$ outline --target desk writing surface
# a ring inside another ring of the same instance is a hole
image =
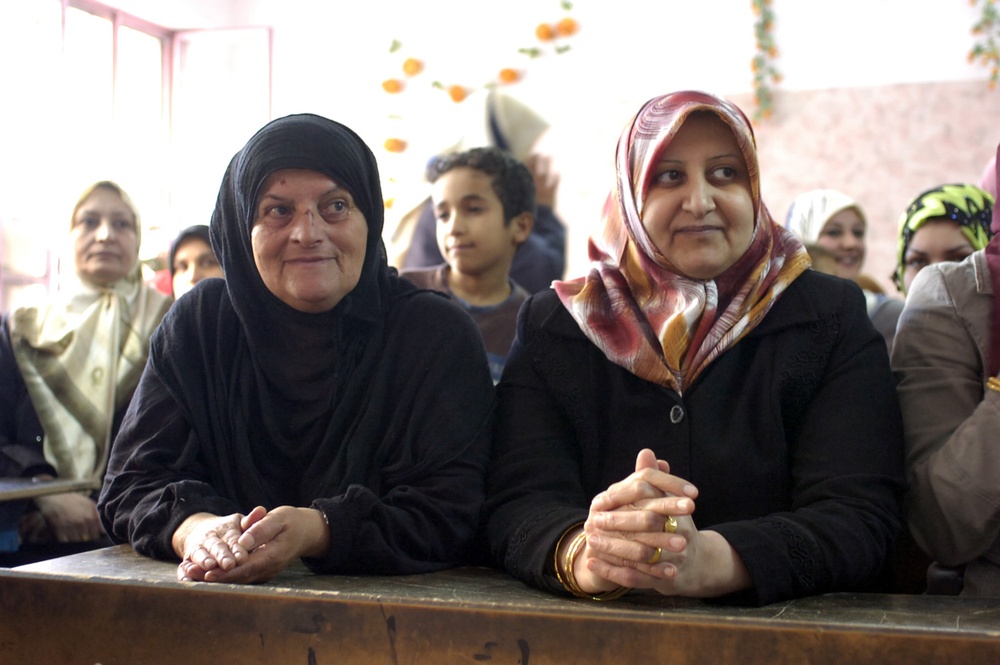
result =
[[[85,490],[94,491],[93,481],[83,480],[52,479],[44,480],[37,480],[30,478],[16,478],[0,477],[0,501],[25,499],[54,494]]]
[[[562,598],[532,589],[496,570],[465,568],[418,576],[377,577],[313,575],[298,564],[268,584],[248,586],[177,582],[174,563],[152,561],[120,546],[0,572],[0,662],[134,663],[138,662],[343,663],[576,663],[580,662],[665,663],[916,663],[927,662],[1000,663],[1000,599],[973,600],[950,597],[832,594],[756,608],[721,606],[693,600],[634,594],[609,604]]]

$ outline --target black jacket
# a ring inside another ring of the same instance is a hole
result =
[[[637,452],[646,446],[671,464],[671,472],[694,483],[700,490],[693,518],[699,529],[711,528],[724,536],[740,555],[754,582],[751,602],[762,603],[823,592],[869,588],[879,579],[901,524],[902,460],[901,419],[884,342],[868,320],[860,290],[847,281],[808,271],[793,282],[758,327],[708,366],[684,396],[641,379],[611,362],[583,334],[552,290],[532,297],[522,308],[517,337],[498,390],[499,408],[495,457],[489,470],[486,532],[494,560],[531,585],[561,589],[550,572],[553,546],[570,525],[585,520],[591,497],[632,473]]]

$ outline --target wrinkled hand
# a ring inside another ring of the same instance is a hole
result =
[[[245,529],[261,518],[266,511],[263,507],[257,507],[246,516],[236,513],[225,516],[218,516],[207,513],[199,513],[189,516],[178,528],[172,536],[172,543],[175,551],[182,560],[178,568],[178,578],[184,581],[193,580],[212,580],[206,577],[213,571],[226,571],[231,570],[248,559],[250,552],[237,541]]]
[[[282,506],[269,511],[259,506],[245,516],[236,514],[221,518],[215,517],[199,524],[185,540],[192,554],[185,553],[177,575],[183,581],[196,580],[231,583],[255,583],[270,580],[284,569],[295,558],[326,555],[329,545],[329,530],[321,513],[313,509]]]
[[[692,520],[698,490],[690,483],[669,473],[669,465],[647,449],[638,454],[634,473],[595,497],[584,529],[588,535],[587,546],[574,571],[581,586],[587,590],[584,579],[595,585],[599,592],[620,586],[654,589],[664,594],[697,597],[712,597],[750,586],[749,577],[738,556],[720,535],[712,531],[699,531]],[[675,518],[677,528],[675,533],[665,533],[664,526],[670,516]]]
[[[86,542],[100,538],[104,533],[95,503],[89,496],[77,493],[64,493],[35,498],[35,502],[55,540],[62,543],[75,542]]]

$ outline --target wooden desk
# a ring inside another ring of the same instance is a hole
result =
[[[762,663],[829,664],[1000,663],[1000,600],[965,600],[955,597],[835,594],[757,608],[718,607],[697,601],[635,595],[607,604],[559,598],[533,590],[495,570],[459,569],[423,576],[391,577],[313,576],[300,566],[285,572],[269,585],[245,586],[176,582],[174,565],[141,557],[119,546],[0,572],[0,663],[71,663],[111,665],[141,663],[290,663],[306,665],[446,664],[543,665],[560,663],[687,664]]]
[[[94,491],[92,481],[82,480],[53,479],[49,480],[34,480],[30,478],[5,478],[0,478],[0,501],[7,501],[31,498],[48,495],[76,491]]]

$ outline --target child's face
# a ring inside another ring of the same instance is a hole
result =
[[[517,246],[526,238],[527,234],[517,218],[506,226],[502,204],[491,184],[491,176],[470,167],[457,167],[441,175],[433,185],[432,196],[436,219],[436,235],[439,248],[452,270],[464,275],[481,276],[501,270],[507,272]]]

